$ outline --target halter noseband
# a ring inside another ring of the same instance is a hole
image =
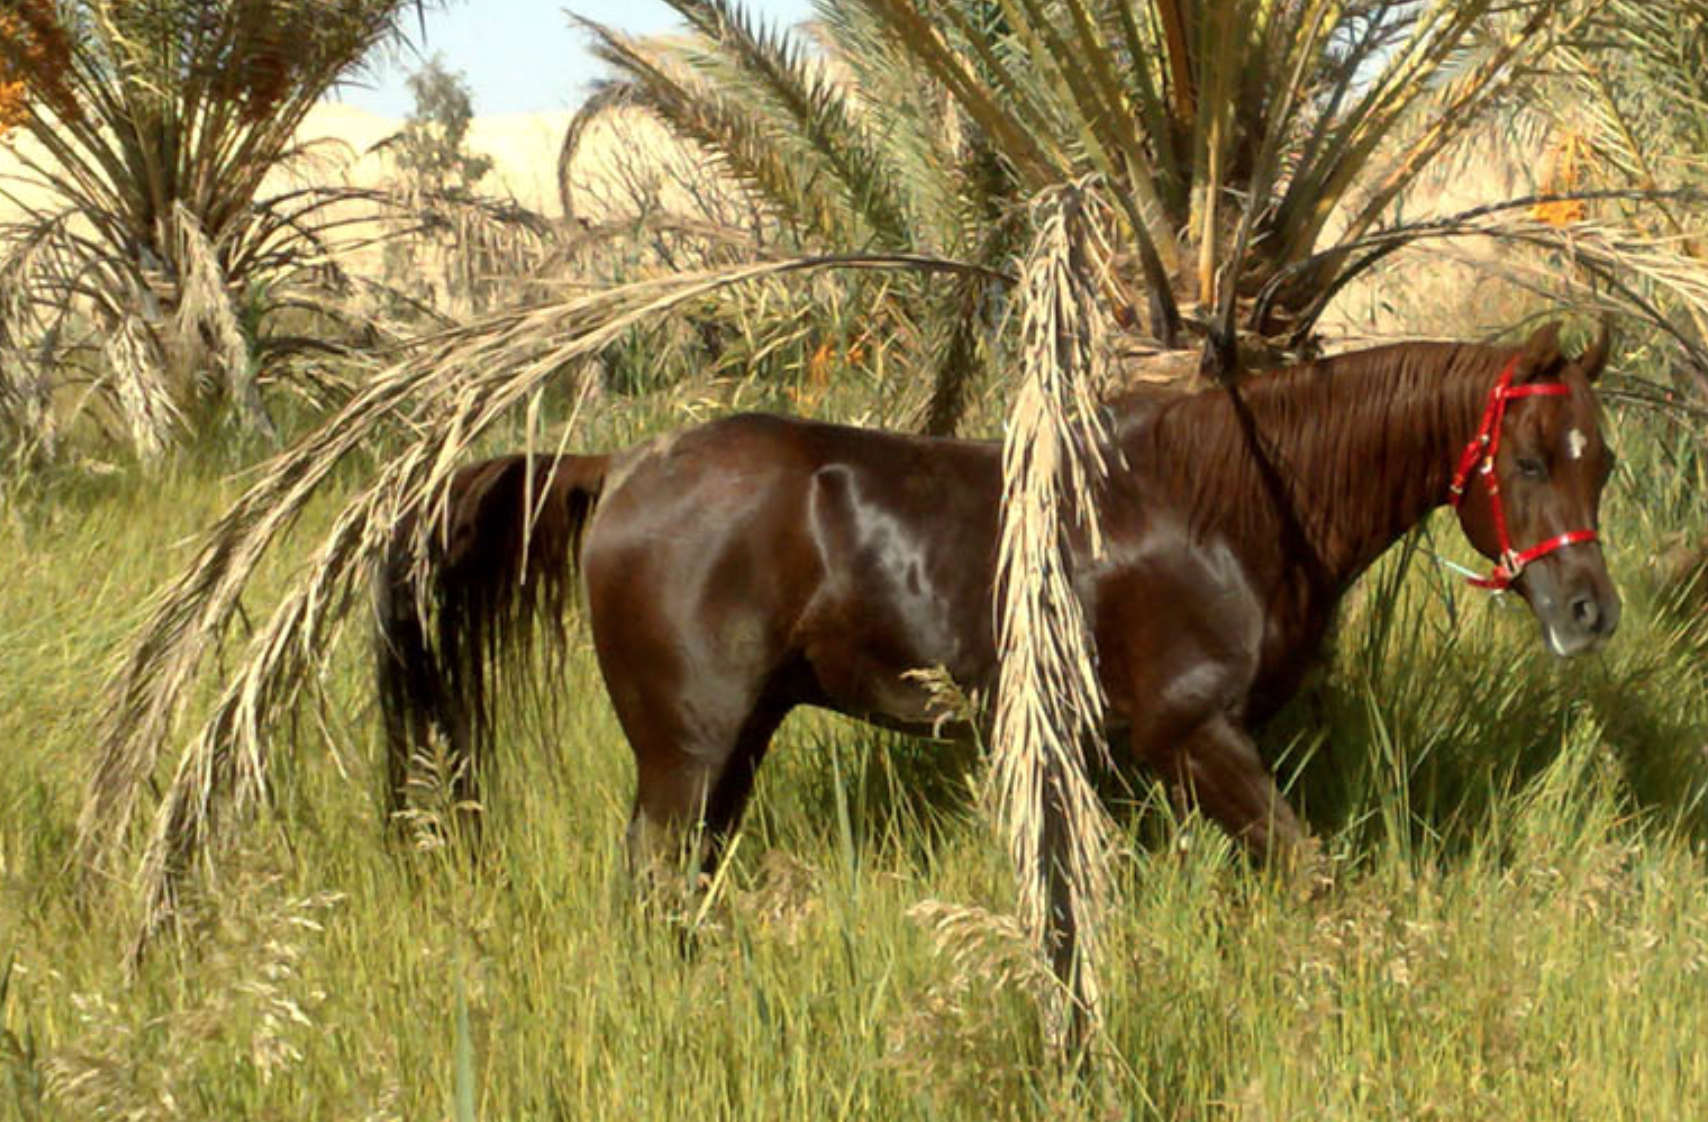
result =
[[[1569,385],[1559,382],[1511,385],[1520,357],[1514,356],[1507,364],[1490,392],[1479,430],[1465,448],[1451,485],[1449,501],[1456,510],[1460,506],[1472,469],[1479,468],[1489,497],[1499,550],[1499,560],[1487,578],[1467,577],[1468,582],[1477,587],[1501,592],[1511,585],[1527,565],[1563,547],[1599,540],[1595,530],[1571,530],[1522,551],[1514,551],[1511,542],[1495,464],[1507,403],[1515,399],[1536,396],[1568,396],[1571,391]]]

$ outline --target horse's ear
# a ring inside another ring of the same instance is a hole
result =
[[[1607,319],[1603,319],[1596,339],[1576,361],[1575,365],[1591,384],[1599,377],[1607,362],[1610,353],[1611,341],[1611,324]]]
[[[1560,326],[1556,321],[1538,327],[1522,346],[1519,365],[1515,381],[1521,383],[1540,377],[1550,371],[1560,360],[1559,334]]]

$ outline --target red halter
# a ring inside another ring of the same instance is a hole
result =
[[[1599,535],[1593,530],[1572,530],[1544,541],[1521,552],[1512,548],[1495,464],[1507,403],[1515,399],[1534,396],[1567,396],[1571,388],[1560,382],[1511,385],[1520,358],[1516,355],[1507,364],[1490,393],[1478,433],[1466,446],[1450,488],[1450,503],[1456,510],[1460,504],[1472,469],[1479,466],[1490,501],[1499,550],[1498,562],[1487,578],[1467,577],[1472,585],[1497,591],[1506,590],[1529,563],[1566,546],[1597,541]]]

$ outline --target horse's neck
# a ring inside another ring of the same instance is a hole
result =
[[[1194,518],[1215,525],[1247,555],[1278,560],[1266,567],[1335,594],[1431,510],[1445,502],[1458,455],[1474,429],[1486,380],[1462,350],[1422,349],[1390,371],[1370,358],[1332,365],[1327,372],[1284,373],[1249,385],[1236,396],[1212,392],[1159,417],[1160,441],[1190,465],[1196,448],[1200,471],[1223,474],[1229,493],[1216,500],[1201,478],[1184,481],[1195,500]]]

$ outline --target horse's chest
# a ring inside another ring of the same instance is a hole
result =
[[[1257,673],[1251,692],[1250,710],[1253,721],[1261,721],[1286,704],[1299,690],[1312,671],[1322,664],[1325,641],[1332,621],[1332,613],[1322,609],[1313,598],[1299,592],[1293,601],[1275,605],[1267,616]]]

